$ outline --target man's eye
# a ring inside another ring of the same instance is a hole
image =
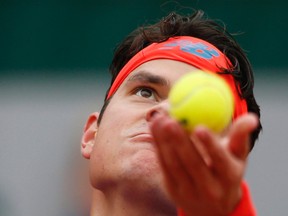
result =
[[[155,93],[152,89],[143,87],[138,89],[137,88],[136,95],[146,98],[155,100],[156,99],[155,94]]]

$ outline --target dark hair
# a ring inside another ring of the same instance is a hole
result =
[[[124,65],[138,52],[147,46],[154,42],[162,42],[173,36],[193,36],[204,40],[214,45],[228,57],[232,64],[233,68],[222,72],[225,73],[231,73],[240,89],[239,95],[247,101],[248,111],[256,114],[260,119],[260,110],[253,93],[254,81],[253,73],[251,65],[245,53],[232,36],[226,31],[225,27],[214,21],[204,16],[204,11],[199,10],[188,16],[183,16],[174,12],[165,17],[155,24],[137,28],[137,29],[130,33],[115,50],[114,57],[110,66],[110,73],[112,74],[111,85]],[[251,149],[253,148],[256,140],[262,128],[260,123],[258,127],[251,135]],[[110,100],[111,99],[105,101],[100,113],[99,122],[100,123],[103,113]]]

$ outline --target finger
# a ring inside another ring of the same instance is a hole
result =
[[[245,160],[249,152],[250,146],[250,135],[257,127],[259,123],[258,117],[256,115],[249,113],[249,114],[239,117],[232,126],[229,132],[230,140],[228,145],[229,145],[230,150],[236,157],[240,159]]]
[[[178,123],[172,119],[166,117],[161,119],[158,125],[154,125],[156,133],[160,131],[161,127],[160,125],[164,126],[162,136],[155,136],[156,140],[158,137],[158,141],[160,145],[159,148],[163,147],[162,148],[163,152],[165,151],[168,152],[168,150],[163,150],[168,147],[171,154],[173,154],[174,160],[178,161],[173,161],[178,166],[172,171],[180,173],[184,177],[185,175],[185,181],[188,181],[188,184],[193,184],[199,188],[207,187],[207,184],[212,183],[212,176],[209,169],[206,164],[204,160],[193,143],[191,141],[188,135]],[[170,162],[169,157],[172,157],[167,154],[164,158],[166,164]],[[164,143],[163,137],[167,137]],[[176,166],[172,164],[171,166]]]
[[[168,119],[163,116],[157,116],[151,123],[151,130],[154,137],[157,149],[159,161],[164,173],[165,181],[169,189],[174,188],[177,190],[179,186],[178,182],[182,182],[189,178],[187,174],[184,170],[185,170],[180,161],[171,145],[177,145],[177,142],[173,143],[169,135],[174,133],[173,129]]]
[[[190,137],[177,122],[174,122],[174,129],[176,132],[174,138],[176,140],[178,140],[178,145],[173,147],[180,160],[183,165],[187,171],[191,179],[199,186],[204,186],[212,182],[212,176],[209,167],[209,160],[206,156],[207,154],[204,147],[202,149],[202,143],[199,143],[198,140],[193,137],[194,136]]]
[[[215,134],[205,127],[200,126],[194,129],[194,137],[195,135],[197,139],[202,142],[202,145],[206,147],[206,150],[211,160],[210,165],[212,171],[215,176],[216,177],[221,179],[227,183],[227,181],[238,178],[242,173],[242,164],[237,163],[235,163],[239,161],[235,161],[233,157],[232,159],[231,153],[227,148],[222,142],[225,138],[221,138],[216,134]]]
[[[196,127],[193,133],[193,134],[201,143],[203,147],[211,159],[210,165],[214,167],[214,166],[219,167],[217,166],[222,167],[226,165],[227,165],[228,159],[228,155],[226,150],[225,152],[225,148],[220,142],[220,138],[213,133],[207,128],[202,126],[197,126],[199,127]]]

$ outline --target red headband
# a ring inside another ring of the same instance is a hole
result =
[[[154,43],[139,51],[136,55],[131,58],[128,62],[121,70],[117,76],[110,89],[107,96],[107,99],[111,97],[116,91],[130,73],[135,69],[142,64],[151,60],[160,59],[167,59],[174,60],[186,63],[205,71],[220,72],[224,69],[228,69],[231,65],[229,59],[217,48],[213,45],[201,39],[188,36],[180,36],[178,37],[174,37],[160,43]],[[221,76],[230,86],[234,96],[235,106],[233,120],[242,114],[247,113],[247,105],[245,100],[241,99],[238,93],[237,88],[235,84],[234,79],[231,74],[223,74]]]

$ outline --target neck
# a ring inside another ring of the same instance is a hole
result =
[[[125,216],[130,215],[145,216],[149,215],[158,216],[176,216],[176,209],[163,193],[156,189],[143,190],[143,186],[139,188],[131,187],[127,187],[118,189],[112,188],[114,189],[104,191],[96,190],[93,193],[91,212],[91,216]]]

